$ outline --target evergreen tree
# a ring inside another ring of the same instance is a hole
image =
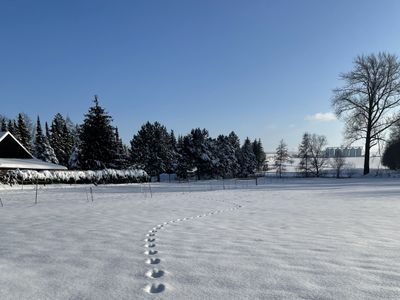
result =
[[[28,128],[28,123],[25,115],[21,113],[18,116],[18,127],[17,125],[18,138],[22,145],[30,152],[32,152],[32,136],[30,131]]]
[[[400,121],[393,126],[389,140],[385,148],[382,158],[382,164],[392,170],[399,170],[400,168]]]
[[[152,176],[157,176],[157,180],[160,181],[160,174],[167,172],[171,165],[175,154],[171,142],[171,137],[166,128],[166,127],[157,122],[153,123],[148,122],[143,125],[136,135],[134,135],[131,141],[131,148],[130,153],[132,162],[143,168],[146,172]]]
[[[61,114],[57,113],[53,119],[51,124],[51,128],[47,134],[50,136],[50,144],[52,147],[60,164],[64,166],[68,166],[69,159],[73,150],[74,145],[74,141],[72,136],[68,128],[65,120]]]
[[[1,122],[1,132],[6,132],[7,130],[7,123],[5,118],[3,118]]]
[[[20,139],[20,135],[17,122],[15,121],[17,120],[13,120],[12,125],[7,127],[12,129],[12,131],[10,131],[14,136],[15,137],[19,140]]]
[[[176,138],[173,130],[170,131],[170,135],[171,153],[171,159],[169,160],[169,164],[167,167],[167,172],[168,174],[172,174],[176,172],[177,167],[178,163],[178,155],[177,140]]]
[[[79,144],[80,143],[79,138],[79,126],[73,123],[69,117],[67,116],[65,120],[66,126],[67,130],[68,128],[69,139],[69,143],[74,145],[75,146]]]
[[[44,136],[42,130],[39,115],[37,118],[36,131],[34,139],[34,154],[36,158],[40,159],[45,161],[44,156],[45,156],[44,141]]]
[[[185,137],[179,136],[177,141],[176,150],[176,158],[177,164],[175,170],[176,173],[178,177],[183,179],[187,179],[189,174],[189,171],[193,170],[194,167],[189,159],[188,149],[187,149],[186,145],[188,144],[187,137]]]
[[[212,141],[206,129],[195,128],[197,129],[191,129],[191,133],[184,137],[184,152],[186,156],[187,164],[190,166],[194,166],[197,170],[197,175],[198,179],[205,177],[213,177],[213,171],[217,163],[217,159],[214,155],[214,152],[212,148]]]
[[[68,162],[68,165],[70,169],[81,169],[82,167],[82,165],[80,161],[81,154],[80,153],[80,147],[79,145],[75,145],[73,149]]]
[[[34,142],[34,151],[36,158],[43,160],[43,161],[58,164],[58,159],[57,159],[53,149],[50,145],[48,140],[47,138],[43,133],[39,117],[38,115],[37,121],[35,137]]]
[[[280,178],[281,176],[282,178],[282,174],[286,169],[285,163],[289,160],[289,158],[288,149],[286,143],[285,144],[283,140],[281,140],[276,150],[275,161],[275,163],[276,171]]]
[[[49,127],[47,121],[45,123],[45,133],[46,137],[48,140],[49,142],[51,139],[51,135]]]
[[[255,172],[257,165],[257,161],[256,157],[254,153],[252,144],[249,138],[246,138],[244,143],[241,149],[240,160],[241,171],[240,175],[243,177],[247,177]]]
[[[223,178],[227,178],[234,177],[237,172],[238,164],[236,154],[236,150],[234,146],[230,142],[229,136],[219,135],[216,141],[217,150],[216,155],[218,158],[218,163],[217,174]]]
[[[113,162],[113,167],[117,169],[124,169],[128,167],[129,165],[129,156],[126,148],[123,144],[122,140],[119,136],[119,132],[117,126],[115,129],[115,156]]]
[[[388,143],[384,151],[382,159],[382,164],[392,170],[400,170],[400,140],[395,140],[397,141],[392,141]]]
[[[299,171],[303,173],[306,177],[310,177],[311,167],[310,161],[311,157],[311,135],[308,133],[304,133],[303,136],[301,144],[299,145],[298,152],[298,156],[300,160],[299,166],[298,167]]]
[[[112,163],[115,156],[115,136],[114,129],[111,124],[112,119],[99,104],[98,97],[95,95],[94,102],[94,106],[90,107],[88,112],[85,116],[84,122],[81,127],[80,134],[81,147],[79,155],[80,155],[79,160],[82,168],[87,169],[102,169],[110,166]]]
[[[7,125],[7,129],[9,132],[15,136],[16,136],[15,131],[16,131],[14,125],[13,121],[11,120],[9,120]]]
[[[257,169],[258,171],[262,170],[264,163],[266,159],[266,155],[263,148],[262,144],[261,139],[257,139],[259,140],[254,140],[252,145],[253,147],[253,151],[256,157],[257,163]]]
[[[228,140],[230,147],[234,153],[234,157],[233,155],[230,167],[232,177],[236,177],[240,175],[241,171],[240,161],[241,157],[241,149],[240,140],[239,138],[233,130],[228,136]]]

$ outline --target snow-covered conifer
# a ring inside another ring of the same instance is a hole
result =
[[[18,117],[18,123],[16,132],[17,131],[18,132],[17,137],[21,143],[28,151],[32,152],[32,137],[30,127],[30,122],[26,115],[19,112]]]
[[[95,96],[94,101],[94,105],[90,107],[88,112],[85,116],[84,122],[81,127],[80,134],[80,150],[79,152],[80,156],[79,160],[83,169],[101,169],[109,167],[111,165],[114,158],[115,136],[114,128],[111,124],[112,119],[104,109],[99,104],[98,97]]]
[[[255,171],[257,167],[257,162],[256,157],[254,153],[252,144],[249,138],[246,138],[243,145],[241,149],[240,158],[241,174],[239,174],[243,177],[247,177],[252,174],[254,174]]]
[[[131,145],[130,154],[132,162],[137,165],[144,168],[147,173],[152,176],[157,176],[158,181],[160,178],[159,174],[169,171],[175,154],[171,141],[171,137],[166,128],[166,127],[157,122],[153,123],[148,122],[143,125],[136,135],[134,135],[131,141]]]
[[[37,119],[35,138],[34,141],[34,153],[36,157],[37,158],[47,162],[58,164],[59,162],[56,156],[53,148],[51,147],[49,142],[47,138],[43,133],[39,117],[39,115]]]
[[[2,118],[1,125],[1,127],[0,131],[2,132],[6,132],[7,130],[7,123],[5,118]]]

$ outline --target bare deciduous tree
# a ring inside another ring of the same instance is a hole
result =
[[[322,171],[326,163],[327,158],[326,157],[325,152],[325,148],[327,144],[327,140],[325,136],[313,134],[311,137],[310,142],[311,165],[311,169],[315,176],[318,177],[321,175],[321,171]]]
[[[303,136],[302,142],[299,146],[299,151],[298,155],[300,159],[298,169],[304,173],[307,178],[310,174],[314,176],[319,177],[326,163],[325,146],[327,145],[327,141],[325,136],[313,134],[305,133]]]
[[[336,178],[340,178],[340,175],[346,163],[346,161],[343,155],[341,150],[337,150],[334,157],[330,160],[330,164],[333,169],[335,170],[336,174]]]
[[[385,53],[378,53],[380,54],[362,55],[357,57],[354,62],[354,69],[347,73],[340,74],[341,79],[345,81],[344,87],[335,89],[332,104],[338,117],[344,119],[346,124],[345,137],[349,143],[363,139],[365,140],[364,175],[369,173],[369,165],[370,151],[372,147],[378,144],[379,140],[383,139],[386,130],[400,120],[400,115],[397,110],[400,105],[400,63],[396,55]]]

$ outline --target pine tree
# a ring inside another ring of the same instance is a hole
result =
[[[15,129],[14,124],[12,120],[9,120],[7,126],[7,130],[12,134],[15,136],[16,136],[15,131]]]
[[[48,140],[49,142],[51,139],[51,135],[47,121],[45,123],[45,133],[46,137]]]
[[[266,159],[266,155],[263,148],[262,144],[261,139],[257,139],[259,140],[254,140],[252,145],[253,147],[253,151],[256,157],[257,163],[257,169],[258,171],[262,170],[264,163]]]
[[[301,144],[299,145],[298,152],[298,157],[300,158],[300,162],[298,168],[305,176],[305,177],[309,177],[310,175],[311,167],[310,163],[311,155],[311,135],[308,133],[304,133],[303,136]]]
[[[229,178],[234,177],[237,171],[238,167],[238,163],[236,155],[236,151],[235,147],[231,144],[229,136],[219,135],[215,142],[217,147],[216,155],[218,158],[218,163],[217,174],[223,178]]]
[[[239,160],[241,168],[241,174],[239,174],[243,177],[247,177],[255,172],[257,165],[257,160],[255,155],[253,151],[253,147],[251,142],[249,138],[246,138],[241,150],[240,160]]]
[[[228,141],[233,152],[234,152],[234,156],[232,156],[231,167],[230,165],[231,173],[232,177],[236,177],[240,175],[241,171],[240,163],[241,155],[241,149],[240,140],[239,138],[233,130],[228,136]]]
[[[73,144],[75,146],[79,144],[80,143],[79,138],[79,127],[78,125],[73,123],[71,119],[67,116],[65,120],[66,126],[69,136],[69,144]]]
[[[30,131],[28,127],[26,116],[21,113],[18,116],[18,125],[17,130],[18,134],[18,138],[22,145],[30,152],[32,152],[32,137]]]
[[[198,179],[205,177],[213,177],[213,171],[217,162],[217,158],[214,157],[215,151],[213,151],[212,140],[209,136],[208,131],[205,129],[196,128],[191,130],[191,133],[184,137],[184,145],[186,158],[188,165],[194,166],[197,170],[197,175]]]
[[[6,132],[7,130],[7,123],[5,118],[3,118],[1,122],[1,132]]]
[[[84,122],[80,131],[80,139],[81,143],[80,156],[79,160],[83,169],[102,169],[110,166],[115,156],[115,136],[114,129],[111,124],[112,119],[99,104],[98,97],[95,96],[94,101],[94,105],[90,107],[88,112],[85,116]]]
[[[179,136],[177,141],[176,150],[176,158],[177,164],[175,170],[176,173],[178,177],[183,179],[187,179],[189,174],[189,171],[193,170],[194,166],[190,163],[189,157],[188,150],[186,146],[188,144],[187,139],[187,137]]]
[[[157,176],[157,180],[160,181],[160,174],[168,171],[171,166],[174,156],[174,150],[171,141],[171,137],[166,128],[166,127],[157,122],[153,123],[148,122],[143,125],[136,135],[134,135],[131,141],[131,148],[130,153],[132,162],[140,167],[143,167],[146,172],[152,176]]]
[[[60,164],[64,166],[68,166],[69,159],[74,147],[74,143],[73,138],[68,128],[65,120],[61,114],[57,113],[53,119],[51,125],[51,129],[45,134],[50,136],[50,144],[52,147]]]
[[[81,154],[80,153],[80,149],[79,145],[76,145],[73,149],[68,162],[68,165],[70,169],[81,169],[82,167],[82,165],[80,161]]]
[[[119,136],[119,132],[117,126],[115,129],[115,155],[112,163],[114,168],[119,169],[124,169],[128,167],[129,165],[129,156],[125,146],[123,144],[122,140]]]
[[[35,138],[34,143],[34,151],[36,158],[43,160],[43,161],[58,164],[58,159],[57,159],[53,149],[50,145],[48,140],[47,138],[43,133],[39,117],[38,115],[37,121]]]
[[[45,161],[45,157],[44,140],[44,136],[42,130],[39,115],[37,118],[36,131],[34,141],[34,154],[36,157],[37,158]]]
[[[282,173],[286,170],[286,168],[285,164],[289,159],[288,149],[286,143],[282,140],[281,140],[276,150],[275,161],[275,163],[276,171],[280,178],[282,177]]]
[[[382,158],[382,164],[392,170],[399,170],[400,168],[400,122],[398,122],[392,127],[390,137],[386,145]]]
[[[12,123],[12,125],[9,124],[8,128],[12,129],[10,131],[14,136],[16,138],[19,140],[20,136],[17,122],[15,121],[17,120],[13,120]]]
[[[168,158],[169,163],[166,169],[166,171],[169,175],[170,174],[176,173],[176,171],[178,163],[178,157],[177,140],[175,136],[175,134],[173,130],[171,130],[169,136],[171,148],[170,155],[169,160]]]

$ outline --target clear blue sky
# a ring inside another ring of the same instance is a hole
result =
[[[262,138],[266,150],[273,150],[282,137],[292,149],[297,147],[304,130],[326,135],[331,146],[342,143],[342,122],[335,120],[331,121],[311,120],[314,114],[331,112],[330,101],[332,89],[339,85],[338,74],[352,69],[352,61],[357,54],[384,51],[400,54],[400,1],[231,1],[186,1],[32,1],[2,0],[0,4],[0,88],[1,114],[11,117],[22,111],[34,118],[39,114],[43,121],[50,120],[57,111],[68,116],[75,122],[81,122],[94,94],[98,94],[102,105],[110,112],[126,143],[145,121],[159,121],[180,135],[195,127],[206,127],[213,136],[235,130],[243,140],[245,136]]]

